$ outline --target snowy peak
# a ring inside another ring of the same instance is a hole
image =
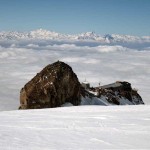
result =
[[[52,31],[50,31],[42,29],[36,29],[38,30],[34,30],[29,32],[15,32],[17,31],[11,32],[0,32],[0,40],[14,40],[18,39],[16,40],[25,39],[61,39],[66,37],[65,35]]]
[[[113,40],[114,39],[112,35],[108,34],[104,35],[104,38],[109,40]]]
[[[113,35],[107,34],[103,36],[105,37],[104,38],[107,43],[109,43],[113,41],[115,39],[111,36]]]
[[[37,30],[31,31],[29,34],[31,38],[44,39],[53,39],[58,38],[58,39],[63,37],[65,36],[61,34],[53,31],[43,30],[44,29],[39,29]]]
[[[111,35],[113,39],[117,42],[121,42],[119,41],[126,42],[133,42],[140,41],[143,39],[137,36],[125,35],[111,34],[113,35]]]
[[[12,32],[6,32],[2,31],[4,32],[0,32],[0,40],[11,40],[22,39],[29,38],[29,34],[24,32],[10,31]]]
[[[113,35],[107,34],[103,36],[100,35],[95,33],[96,32],[87,32],[79,34],[73,35],[63,34],[52,31],[50,31],[42,29],[38,29],[28,32],[16,32],[18,31],[10,32],[0,32],[0,40],[18,40],[25,39],[23,40],[34,39],[44,39],[53,40],[51,39],[60,40],[75,40],[94,41],[102,43],[107,43],[130,42],[150,42],[150,36],[145,36],[141,37],[128,35],[124,35],[112,34]]]
[[[100,36],[93,32],[85,32],[87,33],[82,33],[78,35],[77,34],[77,39],[79,39],[86,40],[84,39],[89,40],[97,40],[99,37]]]

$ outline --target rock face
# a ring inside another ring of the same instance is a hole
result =
[[[138,93],[137,90],[133,89],[132,88],[130,83],[123,81],[118,81],[114,83],[102,86],[97,87],[93,87],[91,88],[89,83],[85,81],[81,84],[80,84],[76,75],[72,70],[72,68],[68,65],[62,62],[59,61],[47,66],[22,88],[20,92],[20,105],[19,109],[29,109],[46,108],[50,108],[62,106],[67,104],[67,105],[71,106],[72,105],[133,105],[144,104],[144,103],[141,97]]]
[[[72,68],[68,65],[62,62],[59,61],[47,66],[22,88],[20,92],[20,105],[19,109],[30,109],[43,108],[47,108],[58,107],[67,102],[69,102],[73,104],[74,105],[79,105],[81,101],[80,94],[80,84],[76,75],[72,70]]]
[[[136,89],[132,89],[131,84],[129,82],[123,81],[116,81],[115,83],[109,84],[104,86],[94,87],[86,89],[85,88],[85,84],[81,91],[82,95],[82,99],[85,100],[81,103],[83,104],[87,104],[86,101],[87,99],[90,103],[94,104],[109,105],[135,105],[144,104],[144,103],[141,97],[138,93]],[[94,103],[93,101],[94,99]]]

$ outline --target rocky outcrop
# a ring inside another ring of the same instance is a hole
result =
[[[20,109],[30,109],[43,108],[47,108],[58,107],[67,102],[69,102],[73,104],[74,105],[79,105],[81,101],[80,96],[80,84],[76,75],[72,70],[72,68],[68,65],[62,62],[59,61],[54,63],[47,66],[22,88],[20,92]]]
[[[133,105],[144,104],[144,103],[141,97],[138,93],[137,90],[133,89],[132,88],[130,83],[123,81],[118,81],[114,83],[102,86],[96,87],[90,87],[90,84],[86,81],[81,84],[80,84],[76,75],[73,71],[71,67],[63,62],[58,61],[54,63],[47,66],[22,88],[20,92],[20,109],[29,109],[46,108],[50,108],[62,106],[69,105],[104,105]]]
[[[103,86],[88,88],[84,88],[86,87],[85,84],[82,84],[82,88],[81,92],[82,98],[84,101],[83,105],[84,104],[86,104],[86,99],[90,99],[90,103],[99,103],[103,105],[135,105],[144,104],[144,103],[141,97],[138,93],[136,89],[132,89],[131,84],[129,82],[123,81],[117,81],[117,82]],[[94,102],[92,101],[94,98]]]

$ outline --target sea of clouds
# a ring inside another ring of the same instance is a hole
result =
[[[150,104],[149,94],[150,88],[150,44],[137,43],[131,44],[126,43],[118,44],[101,44],[97,42],[81,41],[75,41],[43,40],[1,40],[0,43],[0,110],[11,110],[18,109],[19,105],[19,98],[20,90],[24,85],[47,65],[59,60],[65,62],[71,66],[78,77],[80,82],[83,82],[85,79],[90,82],[91,86],[98,86],[99,81],[103,85],[115,82],[116,81],[127,81],[131,83],[133,88],[137,88],[140,95],[142,96],[143,100],[146,104]]]

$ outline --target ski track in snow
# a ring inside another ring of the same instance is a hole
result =
[[[36,150],[61,149],[65,150],[76,149],[94,150],[105,149],[137,149],[135,148],[144,149],[150,149],[150,142],[149,144],[150,137],[150,106],[108,106],[110,107],[102,106],[79,106],[75,107],[68,107],[48,109],[38,110],[30,110],[6,111],[0,113],[0,149],[7,150],[24,150],[22,149],[28,150],[32,149]]]

